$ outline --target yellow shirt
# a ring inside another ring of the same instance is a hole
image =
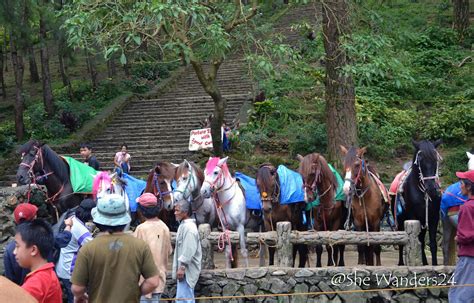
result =
[[[134,235],[138,238],[144,240],[149,246],[155,263],[159,273],[160,281],[158,286],[153,293],[161,293],[164,291],[166,280],[166,270],[168,262],[168,258],[172,252],[170,233],[169,229],[163,221],[159,220],[148,220],[136,227]]]

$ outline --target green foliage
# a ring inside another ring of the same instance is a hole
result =
[[[0,155],[4,154],[8,152],[14,147],[15,143],[15,128],[14,121],[7,121],[5,122],[0,124]]]
[[[445,157],[442,162],[441,171],[442,179],[445,186],[457,182],[457,178],[453,172],[460,171],[466,171],[467,167],[468,159],[465,152],[470,150],[467,148],[463,148],[461,145],[459,148],[448,153]]]

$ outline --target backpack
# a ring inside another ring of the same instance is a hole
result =
[[[60,255],[61,249],[67,246],[69,244],[67,243],[59,243],[59,241],[57,241],[58,237],[59,234],[64,231],[65,227],[66,227],[64,221],[68,218],[75,214],[75,211],[77,207],[76,207],[66,211],[66,212],[61,215],[57,223],[52,226],[54,237],[54,242],[51,260],[49,260],[55,264],[58,262]]]

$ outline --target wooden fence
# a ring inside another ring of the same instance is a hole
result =
[[[252,245],[264,243],[276,247],[277,255],[276,265],[283,267],[291,267],[293,263],[293,244],[324,245],[335,245],[340,244],[349,245],[370,244],[393,245],[404,245],[404,253],[406,265],[411,266],[417,266],[421,265],[421,248],[418,236],[421,230],[420,222],[415,220],[406,220],[404,226],[406,231],[384,232],[376,232],[336,231],[326,231],[322,232],[308,231],[292,231],[290,222],[278,222],[276,226],[276,231],[264,232],[249,232],[246,236],[246,243]],[[201,241],[203,257],[202,263],[204,269],[213,269],[214,265],[213,258],[214,246],[218,244],[222,232],[212,232],[209,224],[200,224],[199,229]],[[229,235],[232,244],[239,244],[239,233],[231,231]],[[173,244],[175,243],[176,233],[171,233],[171,240]]]

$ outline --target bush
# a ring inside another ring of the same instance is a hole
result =
[[[0,154],[4,154],[8,152],[14,147],[15,143],[15,126],[14,121],[6,121],[1,124],[0,125]]]
[[[466,148],[460,148],[460,149],[450,153],[446,156],[442,163],[441,172],[443,179],[443,183],[444,181],[443,188],[453,183],[457,182],[458,178],[455,176],[455,172],[460,171],[466,171],[467,167],[468,159],[465,152],[470,150]]]

